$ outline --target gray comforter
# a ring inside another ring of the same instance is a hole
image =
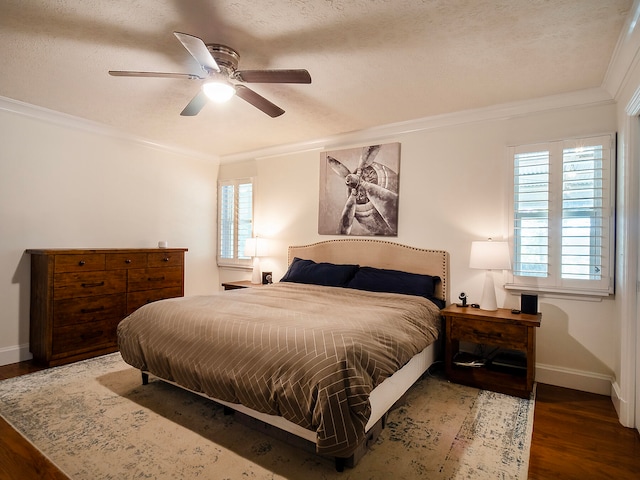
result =
[[[317,453],[341,457],[348,457],[364,437],[364,429],[370,414],[369,393],[374,388],[437,338],[440,324],[439,308],[428,300],[414,296],[368,292],[343,288],[287,283],[279,283],[264,287],[233,290],[213,295],[168,299],[149,304],[139,309],[121,322],[118,327],[119,347],[124,360],[135,367],[213,398],[244,405],[258,411],[279,416],[317,433]]]

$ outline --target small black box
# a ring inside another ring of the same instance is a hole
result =
[[[529,314],[536,315],[538,312],[538,296],[533,294],[521,294],[521,312],[525,314]]]

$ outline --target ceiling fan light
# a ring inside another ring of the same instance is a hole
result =
[[[215,81],[211,81],[203,84],[202,89],[207,97],[213,101],[217,103],[223,103],[229,100],[236,92],[235,88],[231,84],[227,82]]]

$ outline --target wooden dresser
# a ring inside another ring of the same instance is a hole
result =
[[[129,314],[144,304],[166,298],[184,296],[184,255],[187,249],[177,248],[157,249],[31,249],[26,252],[31,255],[30,349],[36,362],[50,366],[57,365],[116,351],[117,347],[116,329],[119,322]]]

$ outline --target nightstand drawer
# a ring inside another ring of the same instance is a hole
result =
[[[487,344],[509,348],[526,348],[527,344],[527,327],[518,325],[513,325],[502,323],[483,321],[472,321],[462,318],[454,318],[451,327],[451,338],[481,344]]]

